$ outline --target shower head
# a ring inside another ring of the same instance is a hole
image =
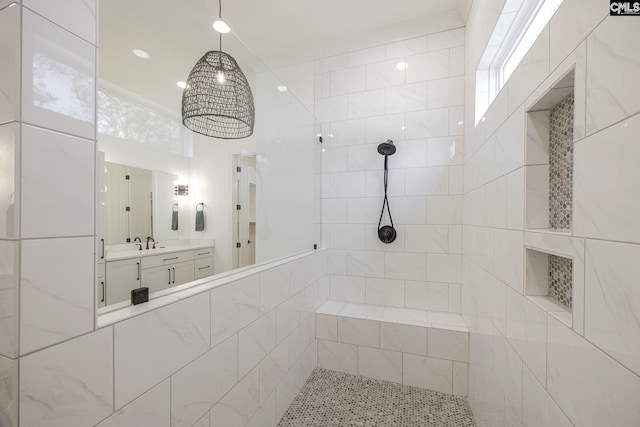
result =
[[[396,148],[394,145],[392,140],[389,139],[384,142],[378,145],[377,150],[380,154],[385,156],[392,155],[396,152]]]

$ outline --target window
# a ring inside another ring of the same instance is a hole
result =
[[[560,5],[563,0],[507,0],[479,63],[476,73],[476,110],[475,124],[479,122],[496,96],[522,60]]]

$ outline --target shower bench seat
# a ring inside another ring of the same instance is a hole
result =
[[[428,389],[461,396],[467,396],[468,382],[469,332],[460,314],[331,301],[327,301],[316,312],[317,363],[319,367]]]

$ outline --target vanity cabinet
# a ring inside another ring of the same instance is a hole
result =
[[[106,271],[106,278],[108,282],[106,284],[106,304],[109,305],[125,301],[129,301],[131,297],[131,290],[137,288],[141,287],[141,258],[132,258],[116,261],[107,262]]]
[[[194,261],[186,261],[178,263],[168,263],[164,265],[150,268],[142,269],[142,286],[148,287],[150,293],[169,288],[173,286],[177,286],[194,280]]]
[[[106,306],[106,278],[105,263],[103,259],[102,261],[97,263],[97,269],[96,294],[96,303],[98,308]]]
[[[213,274],[213,247],[164,253],[163,254],[142,256],[138,258],[131,258],[115,261],[106,261],[106,276],[98,280],[96,294],[98,307],[130,300],[131,289],[148,286],[150,294],[196,280]],[[102,301],[103,288],[106,295],[106,301]]]
[[[213,274],[213,248],[203,248],[205,249],[196,250],[194,251],[195,265],[195,272],[194,270],[196,280],[205,277],[209,276]]]
[[[142,259],[142,286],[149,288],[149,292],[151,293],[189,282],[194,280],[194,250],[149,256]]]

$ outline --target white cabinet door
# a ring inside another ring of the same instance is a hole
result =
[[[174,278],[172,282],[172,286],[175,286],[190,282],[194,280],[194,261],[189,261],[187,262],[180,263],[172,266],[173,270]]]
[[[151,294],[157,291],[169,288],[172,284],[173,278],[173,274],[172,265],[168,264],[168,265],[144,269],[142,271],[142,287],[149,287],[149,293]]]
[[[213,274],[213,258],[214,257],[210,256],[205,258],[197,258],[195,261],[195,280],[205,277],[209,276]]]
[[[106,288],[105,279],[104,277],[100,277],[97,281],[96,288],[96,303],[98,308],[100,308],[106,306]]]
[[[124,301],[130,301],[130,294],[131,290],[140,287],[140,259],[138,258],[107,262],[106,271],[106,306]]]
[[[142,271],[142,286],[149,288],[150,295],[154,292],[189,282],[194,280],[194,262],[192,261],[185,262],[174,264],[167,264],[162,266],[144,269]]]

